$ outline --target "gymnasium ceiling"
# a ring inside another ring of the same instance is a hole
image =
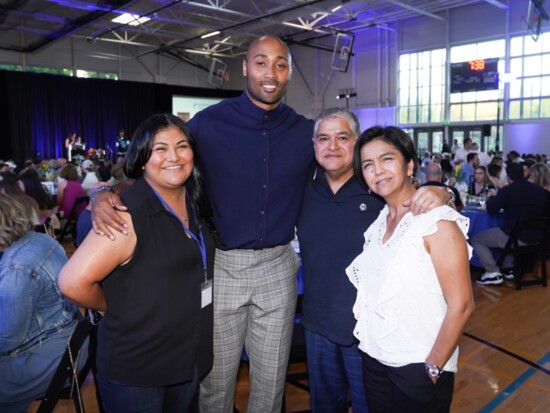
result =
[[[43,0],[0,0],[0,49],[31,54],[45,51],[59,41],[71,37],[83,39],[92,44],[103,42],[118,44],[133,50],[134,56],[156,53],[184,60],[195,54],[228,58],[242,56],[251,40],[265,34],[274,34],[284,38],[287,42],[315,48],[330,48],[334,43],[334,34],[339,32],[354,33],[370,28],[393,30],[390,23],[418,16],[425,16],[443,21],[446,10],[478,3],[486,2],[505,10],[509,0],[288,0]],[[118,23],[112,21],[125,13],[135,16],[129,23]],[[221,33],[205,38],[201,36],[217,31]]]

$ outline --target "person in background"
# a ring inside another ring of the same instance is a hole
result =
[[[411,179],[418,167],[416,152],[411,138],[397,127],[369,127],[359,138],[354,151],[354,173],[363,179],[371,191],[384,198],[386,205],[376,220],[365,233],[363,252],[357,256],[346,270],[349,280],[357,289],[357,297],[353,309],[357,322],[354,332],[362,352],[365,387],[370,412],[407,412],[438,413],[450,411],[458,359],[458,342],[467,321],[474,309],[469,270],[469,257],[471,250],[465,239],[469,220],[448,206],[441,206],[416,217],[403,202],[416,192]]]
[[[501,180],[501,176],[502,166],[496,163],[491,163],[487,166],[487,170],[489,177],[489,178],[497,190],[499,190],[504,187],[507,183]]]
[[[74,165],[68,162],[62,169],[59,175],[61,179],[56,190],[56,202],[59,207],[58,212],[62,213],[63,217],[67,218],[72,210],[74,204],[77,198],[86,196],[85,192],[79,181],[79,177],[76,169]],[[80,204],[77,212],[78,216],[86,206],[85,204]]]
[[[534,163],[529,169],[529,182],[542,187],[545,189],[546,200],[545,205],[544,212],[544,216],[550,218],[550,167],[543,163]]]
[[[471,244],[476,252],[486,272],[475,282],[480,285],[502,285],[505,279],[514,279],[514,274],[501,274],[492,253],[491,248],[504,248],[517,221],[526,218],[535,218],[543,216],[543,211],[545,204],[546,196],[543,188],[524,179],[523,169],[522,165],[516,162],[510,162],[507,166],[506,170],[508,177],[509,185],[503,187],[494,197],[490,192],[487,197],[486,208],[488,214],[497,214],[502,208],[504,216],[501,227],[490,228],[473,236],[471,240]],[[526,234],[526,238],[521,240],[527,243],[531,241],[530,234]]]
[[[67,258],[62,246],[47,235],[32,231],[34,210],[14,195],[0,193],[0,311],[2,318],[0,325],[0,413],[23,413],[35,399],[42,397],[46,392],[66,348],[68,341],[80,318],[78,308],[63,296],[56,285],[58,275]],[[86,361],[88,342],[86,341],[77,360],[77,367],[79,371]]]
[[[114,189],[115,193],[119,193],[131,185],[135,181],[125,176],[123,169],[123,163],[118,163],[113,166],[111,172],[111,179],[106,183]]]
[[[466,184],[470,185],[474,178],[474,170],[479,164],[479,158],[476,152],[469,152],[466,157],[467,161],[461,165],[460,173],[462,179]]]
[[[451,147],[448,142],[444,139],[442,143],[441,152],[442,153],[450,153],[451,151]]]
[[[40,181],[39,176],[35,169],[30,168],[19,175],[19,179],[23,184],[25,193],[31,197],[37,202],[39,210],[39,218],[41,223],[43,223],[49,218],[55,215],[57,208],[55,208],[55,204],[50,194],[45,190]]]
[[[460,194],[457,189],[453,186],[446,185],[443,181],[443,176],[441,166],[436,163],[431,164],[427,165],[425,172],[426,182],[420,186],[422,187],[439,186],[447,188],[453,192],[454,196],[454,205],[457,211],[461,211],[464,207],[463,201],[461,199]]]
[[[128,228],[128,236],[110,240],[91,231],[61,271],[58,282],[61,290],[67,297],[82,307],[105,311],[98,329],[97,344],[97,378],[104,409],[108,412],[161,412],[170,413],[195,411],[200,380],[212,367],[212,331],[213,327],[212,292],[214,249],[210,220],[211,211],[199,169],[200,162],[194,139],[187,125],[175,115],[158,113],[143,121],[136,131],[125,158],[125,173],[137,181],[121,195],[130,212],[124,213]]]
[[[128,149],[130,144],[130,140],[129,138],[125,136],[125,133],[124,129],[120,129],[117,137],[115,143],[115,145],[117,149],[117,157],[122,158],[126,155]]]
[[[472,142],[471,146],[470,148],[472,152],[476,152],[478,154],[479,160],[479,165],[483,166],[487,166],[490,162],[492,158],[486,153],[480,150],[479,145],[477,142]]]
[[[524,172],[524,178],[527,179],[529,178],[529,171],[530,167],[536,163],[533,159],[528,158],[519,163],[522,165]]]
[[[453,160],[456,166],[457,165],[461,163],[465,163],[467,160],[467,156],[471,151],[472,138],[464,138],[463,141],[463,147],[461,148],[456,149]]]
[[[486,167],[479,165],[474,170],[474,178],[468,188],[468,194],[477,196],[481,195],[486,195],[490,189],[496,189],[496,188],[490,179],[488,175]]]
[[[82,187],[87,194],[88,194],[92,187],[99,181],[98,177],[96,173],[96,168],[93,161],[87,159],[82,162],[81,167],[82,173],[84,174],[84,178],[82,181]]]

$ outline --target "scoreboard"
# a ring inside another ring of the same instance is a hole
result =
[[[498,89],[499,85],[498,66],[498,58],[480,59],[457,63],[451,63],[450,68],[451,81],[450,84],[450,93],[459,93],[477,91],[491,90]]]

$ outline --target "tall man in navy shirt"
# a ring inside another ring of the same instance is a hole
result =
[[[280,412],[293,326],[296,298],[296,274],[299,264],[296,254],[290,246],[307,174],[314,162],[310,139],[313,122],[304,118],[282,102],[291,72],[291,58],[287,46],[278,38],[267,36],[253,42],[243,63],[243,74],[247,79],[245,92],[238,98],[224,101],[195,115],[189,124],[197,140],[204,163],[204,175],[209,188],[215,213],[215,223],[222,239],[216,253],[214,300],[215,317],[214,336],[214,367],[201,385],[201,412],[232,413],[236,378],[244,343],[250,362],[251,387],[248,412]]]

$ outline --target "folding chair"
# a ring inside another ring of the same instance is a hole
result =
[[[512,271],[515,277],[516,289],[519,290],[524,286],[536,285],[540,284],[544,287],[547,287],[546,256],[550,241],[550,222],[548,218],[529,218],[527,219],[518,220],[501,255],[497,263],[501,273],[506,273]],[[523,280],[525,273],[531,273],[539,262],[541,266],[540,271],[540,278],[527,280]],[[514,259],[513,266],[505,266],[504,262],[507,255],[512,255]],[[526,244],[522,239],[530,239],[525,237],[528,233],[535,241]]]
[[[83,318],[77,325],[69,340],[67,348],[64,353],[45,395],[40,399],[41,403],[36,413],[52,413],[57,403],[60,398],[72,398],[77,413],[85,413],[80,395],[80,388],[87,376],[91,366],[92,361],[88,354],[83,354],[79,356],[88,358],[86,363],[79,373],[74,377],[73,362],[76,363],[76,358],[82,346],[89,335],[93,327],[88,318]],[[72,384],[66,386],[67,381]]]

